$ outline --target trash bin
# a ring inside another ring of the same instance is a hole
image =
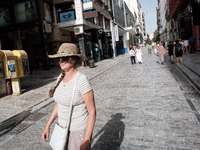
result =
[[[88,60],[89,66],[90,68],[94,68],[95,67],[94,64],[94,59],[90,59]]]

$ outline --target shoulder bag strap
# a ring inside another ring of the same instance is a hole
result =
[[[69,129],[69,127],[71,120],[72,111],[73,101],[74,97],[77,84],[77,81],[80,75],[79,71],[78,74],[76,78],[74,87],[71,99],[69,112],[68,117],[67,125],[66,128]]]

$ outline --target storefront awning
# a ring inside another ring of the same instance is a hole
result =
[[[183,5],[186,1],[187,0],[170,0],[168,1],[169,9],[170,19],[175,19],[175,18],[179,11],[182,7]]]
[[[131,34],[134,35],[136,34],[136,29],[134,29],[131,25],[130,27],[126,27],[125,30]]]

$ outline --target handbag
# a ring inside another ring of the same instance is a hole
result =
[[[51,136],[50,143],[49,142],[50,146],[54,149],[52,150],[64,150],[66,146],[68,138],[69,124],[70,126],[71,119],[72,109],[72,105],[74,97],[76,87],[78,78],[80,75],[80,73],[79,73],[76,79],[72,95],[71,99],[69,112],[67,125],[66,128],[61,127],[58,123],[56,123]]]

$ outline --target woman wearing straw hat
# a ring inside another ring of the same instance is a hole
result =
[[[53,55],[49,55],[50,58],[56,58],[58,61],[62,71],[62,74],[58,78],[55,88],[51,89],[49,93],[50,96],[53,97],[56,102],[50,117],[45,126],[41,135],[44,142],[49,138],[49,127],[58,116],[58,123],[61,127],[65,128],[68,119],[69,107],[73,91],[73,88],[76,82],[75,94],[73,100],[71,120],[69,127],[69,133],[67,146],[68,150],[80,150],[78,149],[85,150],[90,149],[90,142],[95,122],[96,116],[96,111],[95,107],[93,90],[90,83],[85,75],[84,75],[77,70],[75,66],[79,60],[84,61],[88,59],[84,56],[77,53],[77,48],[75,44],[67,43],[63,43],[60,47],[57,53]]]

